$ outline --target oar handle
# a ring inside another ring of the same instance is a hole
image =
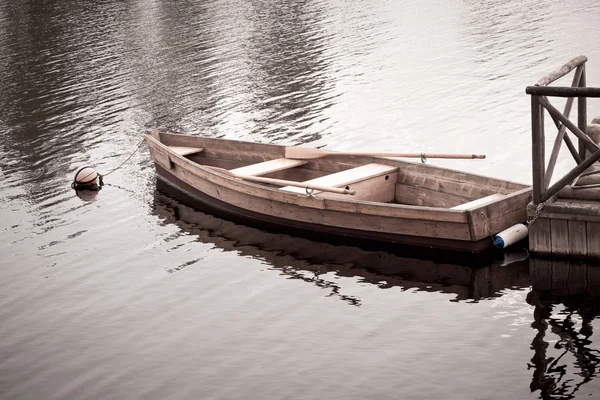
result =
[[[382,157],[401,158],[434,158],[457,159],[484,159],[487,157],[484,155],[470,154],[455,154],[433,153],[388,153],[390,152],[382,153],[375,153],[341,152],[331,152],[328,154],[335,155],[364,156]]]

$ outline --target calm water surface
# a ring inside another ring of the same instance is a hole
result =
[[[432,260],[326,244],[249,229],[192,210],[159,193],[147,150],[143,145],[124,166],[105,178],[107,186],[95,196],[78,197],[68,186],[75,170],[86,163],[108,173],[132,153],[146,128],[157,127],[181,132],[272,143],[317,145],[339,150],[380,150],[485,153],[484,161],[430,161],[436,164],[521,182],[530,183],[530,116],[525,87],[576,55],[588,55],[588,84],[600,87],[600,5],[595,1],[449,1],[217,0],[195,1],[128,0],[5,0],[0,2],[0,357],[0,399],[392,399],[600,398],[599,302],[600,268],[552,269],[549,262],[488,263],[474,269],[442,259]],[[599,102],[590,101],[589,117],[600,115]],[[565,172],[572,164],[562,157],[556,173]]]

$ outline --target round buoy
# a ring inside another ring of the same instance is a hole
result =
[[[102,179],[101,175],[97,173],[95,169],[89,166],[84,166],[77,170],[75,174],[74,180],[72,184],[72,187],[77,190],[92,190],[96,191],[99,190],[102,184],[98,185],[98,178]]]

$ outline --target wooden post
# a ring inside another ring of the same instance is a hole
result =
[[[587,97],[578,97],[578,125],[579,129],[585,133],[587,128]],[[586,86],[586,71],[585,64],[582,64],[581,67],[582,71],[578,86],[585,88]],[[582,140],[579,140],[579,153],[581,158],[584,159],[586,155],[586,149]]]
[[[542,192],[544,189],[545,177],[545,144],[543,120],[543,109],[539,102],[539,97],[535,95],[531,95],[532,131],[532,167],[533,189],[533,203],[538,204],[542,202]]]

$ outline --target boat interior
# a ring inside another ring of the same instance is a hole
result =
[[[315,190],[310,194],[331,198],[346,198],[350,197],[354,200],[465,210],[493,203],[513,193],[527,188],[527,186],[519,184],[433,166],[416,162],[408,162],[397,159],[365,156],[347,156],[331,154],[325,157],[304,160],[284,158],[284,146],[234,141],[227,141],[203,138],[201,144],[189,141],[198,137],[175,138],[179,135],[160,135],[160,139],[162,143],[182,157],[201,165],[226,169],[232,174],[238,177],[261,177],[336,188],[343,188],[354,191],[356,195],[339,194]],[[265,182],[255,183],[301,194],[306,194],[306,188]],[[465,160],[464,162],[478,162]]]

